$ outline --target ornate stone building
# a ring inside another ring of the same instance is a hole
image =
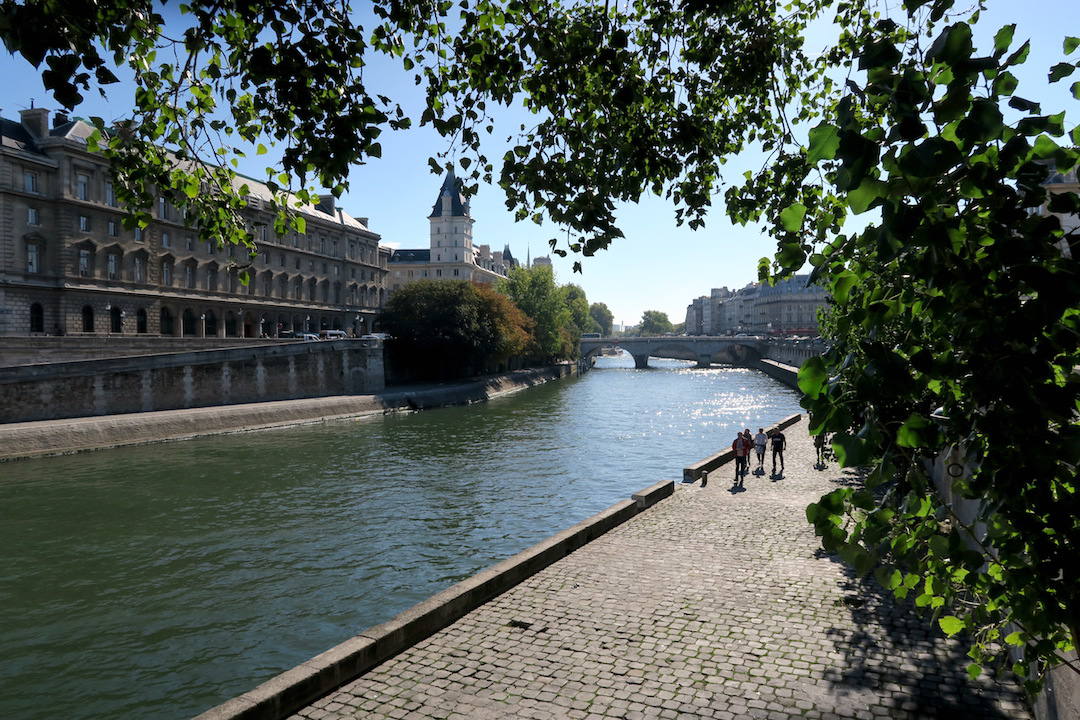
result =
[[[451,170],[444,180],[429,217],[429,248],[395,250],[390,259],[390,292],[396,290],[410,282],[423,279],[453,279],[491,284],[506,276],[511,268],[517,265],[507,245],[503,251],[491,251],[489,244],[476,246],[473,242],[473,223],[468,200],[463,197],[459,182]]]
[[[198,242],[178,211],[163,197],[152,211],[154,222],[144,230],[125,230],[105,160],[87,150],[85,139],[93,129],[86,123],[57,114],[50,128],[47,109],[21,110],[20,123],[0,118],[0,335],[51,334],[132,334],[235,337],[277,336],[279,332],[330,329],[368,333],[384,300],[390,249],[378,246],[380,236],[368,229],[366,218],[353,218],[334,205],[332,196],[325,196],[318,206],[300,209],[306,220],[306,235],[275,236],[268,204],[271,194],[263,184],[248,178],[250,223],[259,253],[251,258],[246,249]],[[240,283],[237,271],[248,264],[253,279],[246,287]]]

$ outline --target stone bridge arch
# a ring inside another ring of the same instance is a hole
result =
[[[723,338],[672,336],[654,337],[582,339],[580,343],[580,353],[583,361],[593,357],[605,347],[617,347],[633,355],[636,369],[646,368],[649,356],[695,361],[699,367],[708,367],[714,363],[737,365],[747,365],[761,359],[761,352],[755,338]]]

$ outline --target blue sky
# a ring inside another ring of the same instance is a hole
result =
[[[716,287],[738,288],[755,279],[757,259],[772,254],[773,244],[757,227],[732,226],[719,204],[713,208],[705,228],[696,232],[675,225],[673,205],[650,195],[636,205],[621,205],[617,215],[626,237],[592,258],[582,258],[583,274],[571,273],[573,257],[553,259],[558,281],[582,284],[591,302],[603,301],[613,310],[616,322],[636,323],[646,309],[666,311],[673,322],[681,322],[688,302]],[[351,215],[369,217],[371,229],[381,234],[383,243],[395,247],[427,247],[428,240],[427,216],[442,180],[430,173],[426,159],[447,148],[444,141],[428,126],[407,131],[382,134],[383,157],[354,169],[350,177],[351,188],[340,203]],[[1068,110],[1066,128],[1073,127],[1076,102],[1067,91],[1074,77],[1050,87],[1045,77],[1048,67],[1061,59],[1061,45],[1065,34],[1080,35],[1080,13],[1075,0],[992,0],[975,33],[978,48],[991,48],[990,39],[1001,24],[1017,23],[1016,40],[1032,39],[1032,54],[1017,74],[1020,80],[1018,95],[1045,103],[1044,111]],[[548,254],[547,240],[557,234],[555,227],[514,222],[498,186],[482,186],[472,203],[475,242],[501,249],[507,242],[517,258]],[[13,119],[34,100],[37,106],[56,110],[56,104],[42,88],[39,74],[28,64],[0,50],[0,77],[5,78],[0,95],[0,114]],[[364,72],[370,87],[396,99],[415,120],[423,108],[423,98],[408,75],[377,57]],[[124,83],[112,86],[108,103],[92,95],[76,114],[119,118],[130,105],[131,85]],[[732,160],[726,168],[730,178],[738,179],[744,169],[761,165],[761,156],[750,153]],[[501,158],[506,133],[497,131],[486,150],[489,157]],[[512,108],[500,116],[501,129],[513,129],[525,114]],[[240,170],[260,179],[270,152]]]

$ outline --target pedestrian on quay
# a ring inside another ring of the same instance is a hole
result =
[[[823,432],[815,436],[814,441],[817,459],[815,468],[821,470],[827,467],[825,462],[826,434]]]
[[[784,467],[784,460],[783,453],[786,448],[786,436],[778,429],[771,435],[772,461],[772,475],[776,477],[776,465],[778,457],[780,462],[780,469],[782,474]]]
[[[735,458],[735,479],[734,483],[736,487],[743,487],[743,479],[746,473],[748,465],[751,441],[743,432],[739,432],[732,444],[732,448]]]
[[[754,437],[754,446],[758,462],[758,469],[763,476],[764,473],[764,462],[766,450],[766,446],[768,442],[768,437],[764,432],[763,428],[759,428],[758,432]]]

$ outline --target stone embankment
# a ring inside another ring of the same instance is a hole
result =
[[[731,464],[715,469],[707,486],[680,484],[668,498],[655,503],[672,485],[656,485],[635,502],[621,503],[548,542],[560,543],[569,535],[591,541],[572,552],[545,553],[545,543],[481,574],[206,713],[199,720],[267,719],[322,720],[413,718],[583,718],[720,718],[953,718],[1012,719],[1031,717],[1010,679],[968,678],[962,642],[941,636],[929,619],[883,596],[871,582],[858,579],[836,558],[824,554],[804,516],[805,506],[836,486],[858,483],[858,477],[835,467],[818,469],[805,421],[787,425],[788,449],[783,473],[748,476],[741,491],[724,482]],[[468,611],[470,591],[511,570],[509,588]],[[312,700],[315,687],[339,688]],[[430,620],[438,616],[450,623],[440,630]]]
[[[340,420],[390,412],[416,410],[478,402],[576,373],[575,365],[559,365],[548,368],[518,371],[464,382],[396,388],[376,394],[335,396],[86,417],[0,424],[0,460],[6,460],[172,440],[230,432],[246,431],[310,423]]]

